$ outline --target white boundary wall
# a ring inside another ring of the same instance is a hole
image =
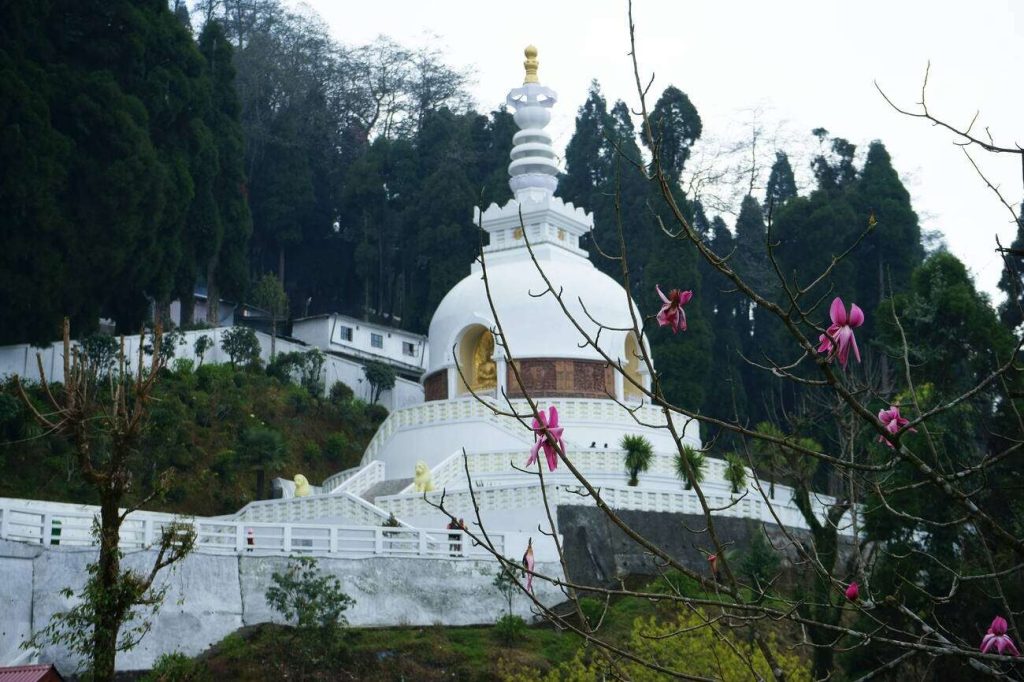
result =
[[[379,557],[355,559],[321,555],[317,565],[322,572],[338,577],[344,591],[356,601],[346,615],[352,626],[413,626],[489,624],[505,613],[504,597],[492,584],[498,565],[492,560],[476,559]],[[178,651],[193,657],[240,627],[266,622],[280,622],[280,616],[268,606],[264,597],[273,573],[285,570],[289,559],[284,555],[195,553],[159,575],[157,582],[168,590],[150,631],[135,650],[117,656],[118,670],[149,669],[159,655]],[[59,592],[66,587],[79,592],[97,552],[92,548],[50,547],[0,540],[0,666],[21,656],[20,643],[47,624],[53,615],[74,605]],[[54,662],[65,676],[75,670],[76,663],[64,648],[42,649],[40,659]],[[151,566],[156,553],[152,550],[127,551],[121,566],[141,571]],[[550,607],[565,600],[563,593],[542,580],[534,580],[536,598]],[[513,612],[532,620],[531,603],[521,595],[514,597]],[[558,563],[537,563],[536,571],[551,575],[561,575]]]
[[[38,380],[37,354],[41,357],[44,370],[49,381],[63,381],[63,345],[59,341],[44,347],[34,347],[27,344],[0,347],[0,377],[14,374],[33,381]],[[364,377],[363,366],[358,362],[325,353],[324,378],[327,391],[335,383],[340,381],[352,388],[356,397],[369,402],[370,388]],[[203,364],[224,364],[229,362],[229,357],[221,348],[221,337],[230,327],[203,329],[183,332],[186,343],[176,349],[175,358],[192,359],[198,366],[199,360],[194,352],[195,340],[204,335],[211,338],[213,345],[202,357]],[[420,403],[424,400],[424,389],[419,383],[397,377],[395,388],[382,393],[380,403],[390,411]],[[130,364],[135,365],[138,360],[139,336],[134,335],[124,337],[126,356]],[[276,344],[277,352],[307,352],[314,347],[278,338]],[[270,357],[270,335],[256,331],[261,347],[261,358],[266,364]]]

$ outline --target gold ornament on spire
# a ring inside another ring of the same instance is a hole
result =
[[[537,59],[538,50],[535,46],[530,45],[525,48],[524,53],[526,58],[524,62],[525,73],[524,84],[533,83],[539,83],[537,72],[539,63]]]

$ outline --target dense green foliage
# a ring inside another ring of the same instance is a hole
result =
[[[148,299],[163,307],[176,294],[191,293],[199,273],[224,263],[223,292],[241,294],[249,219],[247,207],[238,197],[244,190],[237,112],[233,110],[231,50],[212,26],[197,45],[188,31],[161,1],[66,2],[57,0],[3,5],[0,19],[0,167],[18,170],[0,176],[0,241],[4,246],[0,259],[0,343],[53,340],[63,316],[70,315],[75,330],[94,330],[101,314],[114,318],[123,330],[136,331],[147,312]]]
[[[276,476],[291,478],[299,472],[315,482],[338,471],[356,465],[368,441],[386,414],[383,408],[362,403],[339,391],[334,401],[312,396],[304,386],[255,371],[234,370],[228,365],[206,365],[194,371],[189,363],[161,378],[152,410],[152,425],[144,440],[145,461],[133,472],[135,500],[150,492],[158,473],[168,468],[179,473],[171,479],[166,495],[147,507],[188,514],[211,515],[230,513],[257,497],[257,486]],[[93,492],[71,473],[72,455],[68,445],[54,438],[44,437],[14,396],[13,386],[7,383],[0,395],[0,429],[8,442],[0,447],[0,496],[96,503]]]

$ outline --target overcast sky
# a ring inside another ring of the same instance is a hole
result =
[[[981,180],[948,133],[895,113],[874,89],[876,79],[894,100],[911,108],[918,101],[926,63],[932,62],[927,99],[932,112],[963,126],[980,110],[976,131],[988,127],[998,144],[1024,143],[1024,3],[1019,0],[976,0],[972,2],[871,0],[856,2],[721,0],[711,2],[638,0],[634,8],[641,74],[655,77],[654,94],[671,83],[687,93],[703,118],[705,137],[726,140],[743,137],[755,114],[766,133],[765,160],[771,162],[771,140],[779,140],[801,166],[796,170],[806,178],[806,164],[817,143],[808,132],[819,126],[856,144],[862,153],[872,139],[882,139],[910,192],[924,229],[942,231],[950,250],[966,262],[982,289],[995,294],[1001,262],[993,250],[996,233],[1008,244],[1016,231],[1008,212]],[[503,103],[506,92],[522,82],[522,49],[531,42],[539,48],[540,81],[560,94],[550,129],[562,150],[572,134],[576,109],[583,103],[591,79],[597,79],[610,102],[620,98],[635,108],[637,100],[628,48],[626,3],[618,0],[562,0],[503,2],[456,0],[390,0],[360,3],[312,0],[306,3],[322,16],[339,42],[361,45],[384,33],[408,46],[436,45],[450,64],[473,69],[473,95],[481,110],[488,111]],[[975,159],[1013,205],[1019,206],[1023,194],[1019,156],[991,157],[976,149]]]

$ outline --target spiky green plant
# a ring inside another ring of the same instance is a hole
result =
[[[702,452],[691,446],[683,446],[682,450],[676,457],[675,463],[677,476],[684,482],[684,489],[688,490],[692,489],[694,485],[700,483],[704,480],[706,467],[706,459]]]
[[[725,479],[730,483],[733,494],[738,494],[741,488],[745,487],[747,482],[747,474],[743,463],[739,456],[734,453],[728,453],[725,458],[726,464],[724,475]]]
[[[620,443],[620,447],[626,451],[625,458],[625,465],[630,477],[628,483],[631,487],[638,485],[638,473],[648,471],[653,457],[653,446],[645,436],[625,434]]]

